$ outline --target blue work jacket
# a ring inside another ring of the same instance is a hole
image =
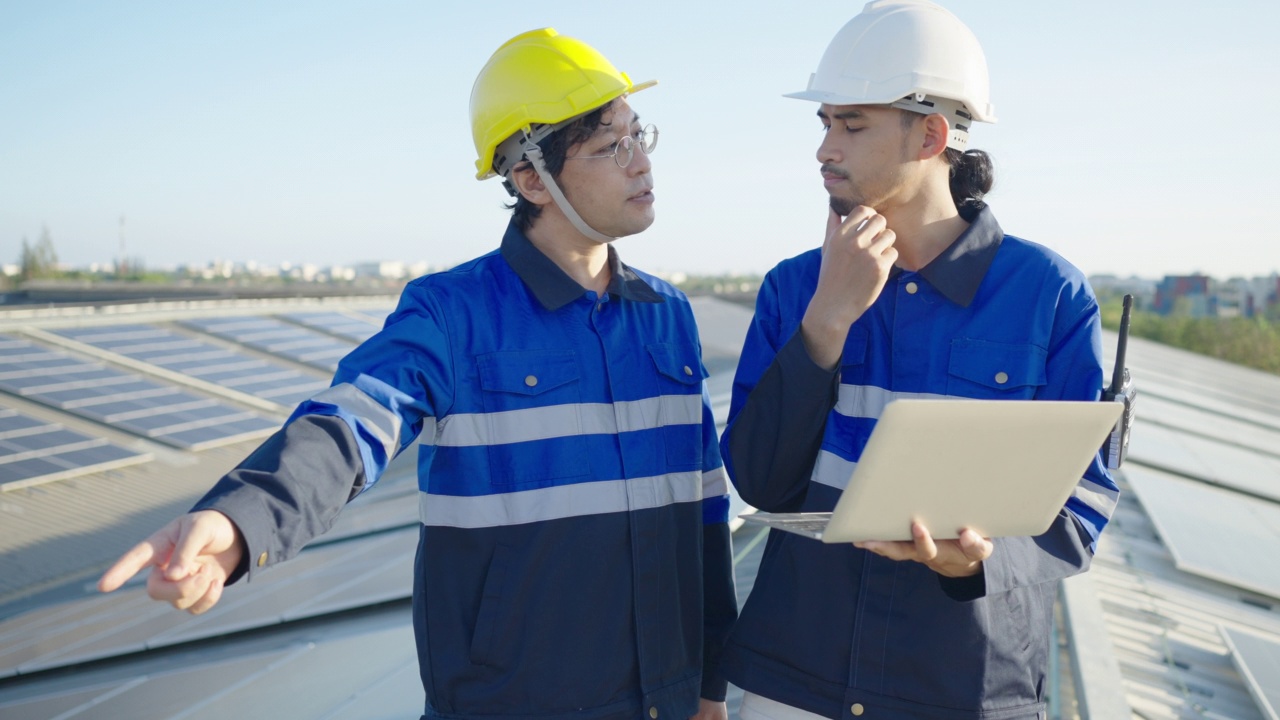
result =
[[[719,651],[736,612],[727,527],[727,487],[705,384],[699,338],[687,298],[671,285],[623,265],[610,247],[612,282],[604,295],[583,290],[512,225],[498,251],[410,283],[382,330],[342,360],[331,387],[301,404],[283,429],[218,484],[197,507],[221,510],[235,522],[247,541],[250,574],[294,555],[310,538],[328,528],[345,501],[374,484],[393,456],[418,444],[420,534],[413,593],[413,613],[427,718],[685,718],[696,712],[699,698],[723,699],[726,685],[718,670]]]
[[[918,272],[894,270],[876,302],[851,326],[838,368],[829,372],[812,363],[799,333],[801,321],[816,288],[822,254],[817,249],[780,263],[765,278],[740,361],[722,450],[732,480],[747,503],[769,512],[831,511],[884,407],[897,398],[937,397],[1024,400],[1097,400],[1104,382],[1098,305],[1083,275],[1051,250],[1003,233],[989,209],[964,211],[969,227],[944,253]],[[1096,542],[1118,499],[1117,487],[1098,456],[1049,530],[1039,537],[995,538],[993,554],[976,577],[947,580],[918,562],[896,562],[848,545],[828,545],[789,533],[771,532],[755,585],[726,647],[723,667],[731,682],[765,697],[832,718],[1039,718],[1044,713],[1056,581],[1087,568]]]

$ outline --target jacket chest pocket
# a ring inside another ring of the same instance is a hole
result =
[[[707,374],[700,361],[697,349],[690,345],[665,343],[656,343],[645,346],[657,372],[658,389],[656,421],[662,437],[668,469],[677,470],[701,470],[702,445],[702,383]]]
[[[591,470],[582,414],[580,372],[575,353],[571,350],[497,352],[479,356],[477,362],[485,412],[477,418],[477,433],[487,446],[491,483],[498,485],[529,484],[585,475]]]
[[[948,368],[947,395],[968,398],[1011,399],[1032,399],[1039,387],[1046,383],[1045,367],[1047,362],[1047,350],[1032,344],[999,343],[973,339],[955,339],[951,344]]]

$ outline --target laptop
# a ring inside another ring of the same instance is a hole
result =
[[[935,539],[955,539],[962,528],[971,527],[984,537],[1035,536],[1047,530],[1111,432],[1124,408],[1117,402],[903,399],[886,405],[834,509],[828,513],[756,513],[741,515],[744,521],[804,535],[829,543],[911,540],[911,521],[919,519]]]

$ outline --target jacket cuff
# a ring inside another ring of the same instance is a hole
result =
[[[715,702],[724,702],[727,695],[727,680],[717,674],[711,676],[704,670],[700,696],[703,699]]]
[[[776,360],[788,379],[789,390],[800,388],[811,390],[813,394],[803,393],[803,397],[829,398],[838,390],[840,361],[837,361],[835,368],[829,370],[820,366],[812,359],[804,342],[801,330],[797,330],[778,352]]]
[[[985,566],[976,575],[960,578],[954,578],[937,575],[941,588],[946,595],[957,602],[969,602],[985,596],[986,592]]]

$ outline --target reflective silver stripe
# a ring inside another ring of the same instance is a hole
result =
[[[857,463],[843,458],[826,450],[820,450],[811,475],[811,481],[841,490],[845,488]]]
[[[567,404],[489,413],[462,413],[450,415],[441,420],[437,445],[459,447],[496,445],[586,434],[614,434],[684,424],[701,424],[701,395],[665,395],[647,399],[609,404]]]
[[[892,401],[900,399],[957,399],[952,396],[933,393],[901,392],[890,391],[876,386],[842,384],[839,388],[835,411],[848,417],[871,418],[879,418],[888,404]]]
[[[1073,490],[1072,496],[1076,498],[1108,519],[1111,517],[1118,503],[1119,491],[1098,485],[1085,477]]]
[[[711,470],[702,472],[702,498],[711,498],[723,496],[728,494],[728,483],[727,474],[723,466]]]
[[[679,503],[696,502],[701,499],[702,483],[699,472],[687,472],[633,479],[592,482],[492,495],[467,497],[419,493],[420,518],[423,525],[467,528],[499,527],[573,517],[657,508]]]
[[[329,388],[311,397],[309,401],[337,406],[359,419],[365,429],[375,435],[383,447],[388,459],[394,457],[398,451],[402,422],[398,415],[379,403],[363,391],[348,383],[342,383]]]

